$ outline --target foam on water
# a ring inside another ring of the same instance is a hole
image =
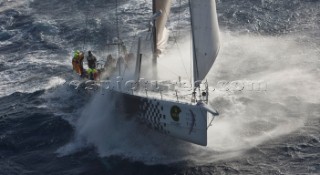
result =
[[[1,169],[2,174],[45,173],[73,174],[84,173],[102,174],[93,172],[101,166],[101,173],[110,168],[105,166],[103,158],[114,155],[149,164],[167,164],[185,161],[203,166],[189,168],[187,163],[180,168],[173,165],[164,166],[164,169],[177,169],[175,173],[163,174],[203,174],[207,173],[228,174],[276,174],[282,173],[293,174],[318,173],[319,141],[319,81],[320,77],[319,46],[319,3],[315,1],[217,1],[219,20],[223,31],[221,53],[208,77],[211,88],[215,88],[219,81],[261,81],[267,83],[266,89],[237,91],[217,89],[210,94],[210,105],[219,111],[220,116],[215,119],[208,131],[208,147],[202,147],[172,138],[150,130],[133,119],[124,117],[115,110],[113,100],[109,95],[99,93],[91,99],[84,93],[66,86],[72,77],[71,57],[74,49],[93,50],[96,56],[102,58],[111,52],[104,45],[115,36],[115,1],[72,1],[50,0],[0,0],[1,23],[0,88],[2,128],[4,132],[0,139],[4,149],[1,150],[3,159]],[[151,10],[150,1],[142,0],[120,1],[119,8],[120,34],[125,43],[135,36],[141,36],[142,31],[148,30]],[[178,35],[169,42],[174,49],[168,50],[159,61],[158,68],[165,73],[161,79],[176,80],[179,75],[189,80],[191,74],[188,61],[190,54],[190,42],[188,38],[181,40]],[[167,28],[176,30],[171,36],[179,33],[186,37],[189,30],[189,11],[186,0],[179,0],[174,3]],[[154,172],[159,172],[157,168],[146,166],[139,166],[120,160],[116,169],[129,166],[144,175],[144,169],[150,169]],[[68,141],[74,127],[76,135],[67,145],[57,148]],[[61,158],[54,158],[51,150],[56,148],[59,156],[68,156]],[[38,93],[9,95],[15,92],[31,92],[42,91]],[[177,47],[172,43],[176,40],[184,42]],[[93,152],[92,145],[102,159],[96,157]],[[68,120],[73,126],[71,127],[60,118]],[[263,35],[276,35],[281,37],[260,36],[259,32]],[[171,61],[177,57],[184,61]],[[177,63],[180,68],[174,68]],[[132,170],[122,170],[128,173]]]
[[[1,89],[0,93],[0,97],[7,96],[15,92],[30,93],[32,93],[41,90],[47,90],[52,88],[57,87],[65,83],[66,81],[60,77],[50,77],[45,84],[45,80],[37,80],[37,78],[36,77],[33,81],[33,83],[25,84],[13,85],[17,83],[12,80],[8,82],[7,80],[7,84],[0,84],[0,89]]]
[[[1,0],[0,3],[1,7],[0,5],[0,12],[3,11],[16,8],[16,7],[27,6],[30,1],[33,1],[31,0],[20,1],[18,0]]]
[[[76,126],[77,132],[76,140],[83,138],[84,142],[71,143],[75,149],[80,148],[79,143],[93,144],[101,156],[117,155],[144,162],[148,164],[165,163],[170,163],[182,161],[190,161],[197,164],[207,164],[218,160],[227,159],[241,155],[247,150],[269,141],[291,133],[301,128],[310,117],[307,106],[311,103],[319,104],[319,99],[313,94],[320,94],[318,78],[314,63],[318,64],[315,53],[312,49],[300,45],[296,42],[294,37],[263,37],[247,35],[243,36],[229,34],[223,34],[224,41],[220,55],[213,69],[208,76],[208,80],[214,83],[220,80],[241,80],[262,81],[267,83],[267,89],[259,90],[227,91],[217,90],[211,94],[210,105],[220,112],[220,116],[214,120],[213,124],[208,131],[208,147],[203,147],[191,144],[162,135],[137,124],[134,120],[127,121],[115,111],[112,99],[99,94],[90,102],[84,110]],[[301,64],[301,56],[306,57],[312,64]],[[72,152],[69,144],[62,153]],[[190,45],[186,44],[183,50],[188,50]],[[171,74],[166,78],[172,78]],[[282,55],[287,58],[281,59]]]

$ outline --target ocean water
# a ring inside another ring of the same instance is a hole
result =
[[[133,120],[126,120],[114,109],[113,99],[102,92],[76,90],[71,81],[79,79],[72,71],[71,61],[72,51],[76,49],[92,50],[101,61],[109,53],[114,53],[114,48],[107,47],[106,43],[113,41],[118,34],[115,19],[119,20],[119,34],[131,52],[135,49],[133,42],[147,30],[150,17],[150,2],[145,0],[118,1],[112,0],[0,0],[0,171],[0,175],[23,174],[110,174],[114,175],[151,174],[320,174],[320,16],[320,0],[218,0],[217,5],[221,35],[221,51],[207,78],[210,86],[217,89],[211,93],[210,105],[219,111],[220,116],[215,119],[208,131],[208,147],[201,147],[159,134],[139,125]],[[159,69],[166,73],[164,77],[170,79],[176,79],[178,75],[190,75],[188,64],[183,58],[190,56],[190,27],[189,14],[186,0],[175,0],[170,17],[168,28],[172,31],[169,43],[170,49],[165,53],[168,58],[177,57],[182,60],[180,65],[164,57]],[[232,85],[220,86],[222,82],[237,82],[246,86],[240,91]],[[249,82],[260,82],[263,86],[251,87]]]

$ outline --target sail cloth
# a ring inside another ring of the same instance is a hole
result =
[[[216,58],[220,48],[219,41],[219,29],[216,9],[216,5],[215,0],[189,0],[191,16],[193,44],[193,63],[194,81],[203,80],[211,68]]]
[[[157,53],[161,53],[165,48],[168,40],[169,35],[169,31],[168,30],[165,26],[169,17],[170,10],[171,6],[172,0],[156,0],[154,1],[155,5],[155,11],[154,13],[161,11],[161,15],[156,19],[156,50]]]

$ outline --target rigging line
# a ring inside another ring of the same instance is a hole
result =
[[[181,76],[179,75],[167,67],[163,65],[165,64],[157,63],[160,67],[161,66],[166,69],[173,74],[177,76]]]
[[[179,5],[180,11],[178,17],[178,22],[177,26],[180,26],[181,14],[182,5],[181,0],[179,0]],[[177,36],[181,35],[180,34],[180,30],[178,27]]]
[[[119,27],[119,23],[118,19],[119,21],[118,14],[118,0],[116,0],[116,10],[115,8],[116,12],[115,10],[116,16],[116,23],[117,33],[118,43],[120,38]]]
[[[131,53],[134,46],[134,42],[132,42],[136,40],[135,39],[137,36],[136,32],[131,42],[130,50],[129,50]]]
[[[116,0],[116,24],[117,32],[117,36],[118,42],[117,40],[118,44],[118,53],[117,57],[121,56],[120,55],[120,48],[119,44],[120,38],[119,25],[119,21],[118,6],[118,0]]]
[[[189,51],[190,60],[189,58],[190,63],[189,68],[190,66],[190,70],[189,70],[191,74],[190,78],[190,82],[191,84],[193,80],[194,82],[193,77],[193,73],[194,75],[193,70],[193,54],[192,56],[193,52],[192,50],[193,48],[192,33],[190,33],[190,47],[189,45],[190,49],[190,53]]]
[[[84,40],[82,49],[85,50],[85,47],[88,42],[88,35],[89,29],[88,30],[89,26],[88,28],[89,24],[89,20],[91,19],[95,19],[94,18],[96,11],[94,8],[93,14],[90,15],[90,11],[91,12],[93,11],[89,8],[90,9],[86,9],[85,12],[85,27]],[[92,15],[92,17],[90,16]]]
[[[182,53],[180,48],[177,42],[177,37],[178,39],[177,35],[179,34],[174,35],[176,34],[173,34],[174,39],[174,43],[176,44],[180,57],[179,57],[184,68],[184,70],[188,78],[189,77],[190,79],[190,76],[187,70],[186,66],[183,61],[182,57]],[[179,25],[181,18],[181,13],[179,13],[178,22],[177,26],[178,25],[179,27],[180,23]],[[181,11],[181,0],[179,0],[179,7]],[[178,31],[179,33],[179,28]]]
[[[98,15],[98,11],[95,9],[97,8],[95,8],[92,15],[92,19],[95,21],[94,28],[94,32],[95,34],[96,32],[95,37],[97,33],[97,29],[99,32],[99,27],[98,29],[97,25],[98,27],[97,22],[98,24],[96,16],[98,16],[97,13]],[[100,20],[102,19],[97,19]],[[95,40],[97,40],[96,38]]]
[[[184,63],[182,57],[183,57],[182,54],[181,50],[176,40],[175,39],[175,43],[176,45],[180,56],[179,57],[183,66],[185,72],[188,78],[189,77],[190,79],[190,76]]]
[[[87,15],[85,15],[85,31],[83,41],[83,45],[82,50],[85,50],[86,41],[87,37],[87,24],[88,26],[87,19]]]
[[[124,65],[124,70],[123,70],[121,75],[124,75],[129,66],[128,62],[126,62],[125,58],[126,54],[128,55],[130,53],[125,53],[124,52],[124,57],[122,59],[123,62],[125,66]],[[130,51],[129,51],[131,54],[131,51],[133,47],[133,43],[131,43]],[[134,36],[134,40],[135,38],[137,36]],[[118,61],[120,61],[119,58],[120,58],[119,56]],[[124,47],[124,44],[123,45]]]
[[[87,16],[89,16],[89,12],[92,10],[88,9],[90,10],[85,10],[85,29],[84,38],[82,50],[85,50],[85,47],[87,43],[88,28],[88,21],[89,17]],[[86,13],[87,11],[88,13]]]
[[[130,61],[130,60],[127,62],[126,63],[125,56],[128,56],[129,53],[124,53],[124,57],[123,58],[121,57],[123,62],[125,66],[124,70],[123,70],[121,75],[124,75],[129,66],[128,62]],[[130,51],[129,50],[130,54],[132,50],[134,44],[132,42],[131,44]],[[134,41],[136,37],[136,34],[133,39]],[[124,44],[123,45],[124,47]]]
[[[196,59],[195,49],[194,42],[195,42],[193,32],[193,28],[192,13],[191,4],[191,0],[188,0],[189,8],[190,21],[191,29],[190,36],[191,34],[190,41],[191,39],[190,46],[191,44],[190,55],[191,60],[190,63],[190,70],[192,71],[190,71],[192,74],[190,83],[191,82],[193,84],[195,83],[192,81],[196,81],[195,79],[196,77],[195,66],[197,66],[197,63],[195,59]]]
[[[126,71],[129,66],[129,65],[126,61],[125,63],[125,68],[122,75],[124,75]],[[133,42],[131,42],[131,44],[129,52],[126,54],[129,55],[129,53],[133,53],[130,51],[132,51],[134,43],[133,45]],[[133,39],[134,41],[136,37],[136,34]],[[129,59],[128,63],[130,61]],[[125,56],[126,56],[126,55],[125,54]],[[137,59],[138,59],[138,58],[137,57]],[[124,61],[125,61],[125,60],[124,59]]]
[[[125,67],[124,68],[123,72],[122,70],[122,75],[124,75],[129,66],[129,64],[128,64],[130,60],[127,60],[126,62],[125,57],[128,56],[128,53],[124,53],[124,57],[121,57]],[[132,48],[132,45],[131,46]]]
[[[124,47],[124,42],[120,39],[119,22],[118,5],[118,0],[116,0],[116,23],[117,33],[117,37],[118,53],[117,58],[118,56],[118,61],[120,61],[119,66],[121,72],[121,64],[125,65],[124,66],[124,71],[123,69],[122,74],[120,72],[120,75],[124,75],[128,67],[128,65],[126,61],[125,62],[125,57],[127,53],[124,52],[128,52],[124,50],[125,45]],[[122,54],[124,56],[119,56]],[[121,40],[121,44],[120,46],[120,42]],[[121,52],[123,53],[120,53]]]

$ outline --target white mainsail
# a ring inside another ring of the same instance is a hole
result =
[[[161,10],[161,14],[156,20],[155,27],[156,25],[156,52],[159,53],[160,53],[164,50],[169,36],[169,32],[166,28],[166,26],[165,26],[169,17],[170,10],[171,6],[172,0],[154,0],[154,4],[155,10],[154,8],[154,13],[160,12]]]
[[[211,68],[218,54],[220,46],[219,45],[219,29],[216,9],[216,5],[215,0],[189,0],[191,16],[193,44],[193,65],[194,81],[203,80]]]

